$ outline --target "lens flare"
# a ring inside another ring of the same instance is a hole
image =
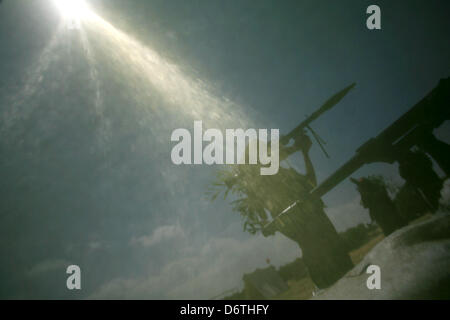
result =
[[[85,0],[52,0],[66,21],[71,24],[77,24],[79,25],[81,21],[87,18],[91,13],[91,11]]]
[[[92,77],[96,84],[98,98],[95,106],[100,106],[103,100],[98,78],[100,72],[94,57],[94,50],[100,55],[104,54],[114,61],[113,70],[121,74],[120,79],[127,79],[125,84],[130,86],[130,90],[137,90],[133,97],[140,103],[155,94],[160,95],[166,106],[171,106],[166,110],[176,117],[180,117],[180,112],[190,119],[202,119],[206,127],[226,128],[232,125],[240,127],[254,127],[246,113],[236,104],[225,97],[216,95],[214,87],[208,83],[188,74],[179,66],[168,60],[153,48],[142,43],[113,25],[98,14],[87,0],[52,0],[65,18],[63,23],[70,29],[78,29],[82,45],[90,66]],[[160,112],[160,108],[147,104],[148,110],[155,112]],[[79,38],[73,37],[74,42]],[[74,22],[79,24],[74,26]]]

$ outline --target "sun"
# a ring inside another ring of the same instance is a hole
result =
[[[52,0],[65,19],[76,22],[78,22],[86,18],[90,15],[91,11],[85,0]]]

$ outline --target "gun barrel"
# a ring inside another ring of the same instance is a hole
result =
[[[404,149],[412,147],[415,143],[417,135],[425,131],[431,131],[435,128],[439,127],[442,123],[450,118],[450,78],[440,80],[438,85],[430,93],[383,131],[375,138],[369,140],[357,149],[357,154],[354,156],[318,186],[310,192],[312,195],[321,197],[365,164],[371,162],[367,160],[368,153],[376,153],[384,150],[392,150],[391,147]]]
[[[441,79],[438,85],[428,94],[408,111],[400,117],[392,124],[378,135],[375,139],[384,141],[391,144],[399,139],[409,131],[418,126],[426,126],[432,129],[439,127],[445,120],[449,119],[450,111],[449,105],[450,101],[450,78],[445,79]]]
[[[315,197],[321,197],[324,195],[349,176],[354,172],[364,165],[364,161],[363,157],[359,154],[357,154],[348,161],[330,176],[326,179],[318,186],[311,191],[311,195]]]

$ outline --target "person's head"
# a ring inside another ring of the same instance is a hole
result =
[[[373,179],[365,178],[363,177],[358,179],[350,178],[350,181],[354,183],[357,187],[357,189],[361,196],[361,202],[364,207],[367,208],[371,205],[370,204],[380,200],[381,197],[384,198],[388,197],[387,191],[385,186],[380,182]]]

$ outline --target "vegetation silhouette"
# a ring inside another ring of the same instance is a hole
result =
[[[225,199],[230,193],[236,198],[232,202],[233,211],[239,213],[243,220],[243,230],[253,234],[260,232],[265,236],[269,236],[278,231],[297,243],[302,251],[302,258],[314,283],[320,288],[328,287],[336,281],[350,269],[353,265],[343,242],[333,225],[323,210],[324,204],[320,198],[310,196],[310,192],[316,187],[317,183],[315,171],[308,153],[313,143],[305,130],[310,129],[317,139],[316,135],[309,127],[309,123],[338,103],[354,86],[354,84],[334,95],[319,109],[286,136],[280,139],[280,162],[299,151],[302,155],[307,173],[302,174],[291,168],[280,167],[279,172],[275,175],[269,176],[259,175],[261,164],[251,165],[231,165],[217,172],[217,176],[209,192],[213,201],[223,191]],[[288,145],[291,139],[295,140],[292,145]],[[248,149],[244,156],[248,158]],[[282,212],[288,212],[280,218]],[[267,147],[271,148],[270,141]]]

